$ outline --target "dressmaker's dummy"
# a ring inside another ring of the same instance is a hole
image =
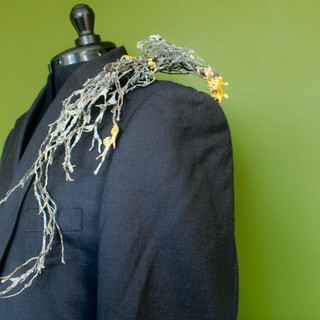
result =
[[[81,64],[98,57],[106,53],[111,50],[116,48],[116,45],[112,42],[102,42],[99,35],[94,34],[94,12],[89,6],[82,4],[76,6],[71,10],[70,19],[76,30],[79,36],[75,41],[76,47],[65,51],[53,57],[49,65],[50,73],[48,77],[45,92],[45,99],[43,103],[41,112],[37,115],[37,119],[34,119],[34,124],[25,138],[25,144],[27,144],[31,137],[39,122],[56,95],[62,87],[64,83],[68,78]]]
[[[211,96],[172,82],[156,81],[149,85],[137,88],[125,94],[115,149],[112,144],[99,170],[97,170],[97,159],[101,154],[95,144],[90,153],[93,137],[85,132],[72,151],[73,181],[66,181],[66,174],[62,164],[66,156],[63,145],[57,147],[47,172],[47,180],[38,177],[39,170],[26,181],[23,188],[17,188],[0,204],[0,276],[6,277],[31,257],[38,257],[43,241],[44,221],[35,195],[47,188],[56,206],[56,227],[61,229],[62,241],[57,229],[51,248],[45,255],[44,269],[31,281],[25,281],[11,290],[5,289],[36,260],[32,260],[0,286],[0,290],[14,297],[0,300],[0,320],[63,320],[67,319],[88,320],[169,320],[204,319],[228,320],[237,318],[238,287],[237,282],[237,264],[234,239],[232,148],[228,124],[219,104]],[[122,46],[87,60],[79,61],[52,69],[46,88],[42,90],[28,112],[18,119],[6,142],[0,166],[0,198],[15,186],[32,166],[38,156],[45,162],[51,154],[43,144],[48,134],[48,126],[59,118],[63,102],[88,80],[97,76],[105,65],[112,65],[127,53]],[[116,125],[111,113],[106,113],[98,128],[99,136],[110,138],[110,129]],[[147,60],[150,73],[159,66],[152,60]],[[138,65],[142,61],[129,58],[123,62]],[[94,120],[99,114],[99,106],[92,110]],[[60,262],[64,247],[64,263]],[[58,141],[60,136],[51,136]]]

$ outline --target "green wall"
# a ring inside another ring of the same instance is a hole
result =
[[[159,33],[169,41],[179,45],[193,48],[217,70],[221,73],[230,84],[227,90],[231,98],[222,105],[230,123],[234,148],[236,217],[236,237],[238,250],[240,274],[240,297],[239,320],[299,320],[320,319],[320,231],[320,111],[318,99],[320,82],[319,39],[319,0],[270,0],[216,1],[212,0],[112,1],[86,1],[96,11],[96,31],[105,40],[112,40],[118,45],[124,44],[132,55],[138,54],[135,43],[151,34]],[[79,2],[70,0],[44,1],[1,0],[0,83],[1,108],[0,131],[0,145],[2,149],[4,141],[16,118],[28,109],[47,77],[47,64],[54,55],[72,46],[76,35],[68,19],[71,7]],[[177,80],[205,91],[206,87],[201,80],[188,77]]]

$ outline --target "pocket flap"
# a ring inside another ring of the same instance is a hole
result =
[[[57,221],[63,233],[68,232],[81,232],[83,227],[83,210],[79,208],[59,208],[57,214]],[[42,215],[38,215],[38,209],[29,209],[25,210],[21,213],[21,224],[24,226],[23,229],[26,232],[43,232],[43,220]]]

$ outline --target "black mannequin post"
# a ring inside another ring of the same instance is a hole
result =
[[[79,36],[79,38],[75,40],[76,47],[67,50],[53,57],[49,66],[50,72],[67,65],[88,61],[97,57],[115,48],[117,46],[112,42],[101,42],[101,39],[99,35],[94,34],[94,12],[88,5],[80,4],[72,8],[70,15],[70,19],[76,30]]]

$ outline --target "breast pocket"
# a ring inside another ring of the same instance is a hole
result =
[[[57,222],[62,232],[62,233],[77,232],[81,232],[83,228],[83,210],[80,208],[59,208],[57,212]],[[38,215],[38,209],[26,209],[21,214],[21,225],[23,225],[23,232],[43,232],[43,219],[42,214]]]

